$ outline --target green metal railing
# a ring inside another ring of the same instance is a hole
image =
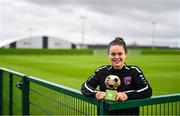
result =
[[[146,99],[132,100],[121,102],[113,102],[109,101],[97,100],[94,98],[89,98],[82,95],[80,91],[67,87],[52,83],[47,81],[23,74],[4,68],[0,68],[0,115],[24,115],[35,114],[52,115],[50,114],[56,115],[60,114],[67,115],[102,115],[109,114],[110,111],[135,107],[139,107],[140,111],[140,115],[180,115],[180,94],[176,94],[161,96],[157,96],[150,98]]]
[[[144,99],[135,100],[120,102],[111,102],[109,101],[105,102],[106,109],[109,111],[123,109],[136,107],[140,107],[140,114],[143,115],[180,115],[180,94],[173,94],[169,95],[155,96],[150,98]]]

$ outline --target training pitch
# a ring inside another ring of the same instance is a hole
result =
[[[43,79],[66,86],[77,89],[79,90],[83,82],[99,67],[110,63],[106,55],[99,56],[101,55],[26,55],[21,56],[19,55],[0,55],[0,67],[8,68],[12,70]],[[159,95],[175,93],[180,93],[179,82],[180,84],[180,55],[132,55],[127,57],[126,63],[130,65],[137,65],[143,70],[144,74],[149,82],[153,89],[153,95]]]

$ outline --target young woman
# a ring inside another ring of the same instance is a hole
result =
[[[118,37],[117,36],[114,40],[109,43],[108,50],[108,56],[111,62],[111,65],[106,65],[99,68],[90,76],[86,82],[84,82],[81,88],[81,92],[86,96],[98,98],[96,99],[101,100],[105,98],[105,92],[107,88],[105,82],[106,78],[110,75],[114,75],[118,77],[121,81],[121,85],[116,89],[117,93],[116,94],[116,101],[122,101],[136,99],[140,99],[147,98],[152,96],[152,90],[142,71],[136,66],[129,66],[125,64],[125,60],[127,56],[127,49],[126,44],[123,39],[124,38]],[[109,113],[117,115],[119,114],[126,115],[138,115],[139,113],[139,108],[137,107],[138,108],[133,108],[121,110],[113,111]],[[99,86],[99,90],[96,90],[97,86]]]

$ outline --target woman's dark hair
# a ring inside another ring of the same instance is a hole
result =
[[[111,46],[116,45],[123,46],[124,49],[126,54],[127,54],[127,49],[125,41],[124,42],[123,38],[119,37],[116,37],[114,40],[109,43],[108,48],[108,52],[109,54],[109,50]]]

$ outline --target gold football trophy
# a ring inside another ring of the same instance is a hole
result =
[[[105,96],[105,100],[108,100],[115,101],[116,97],[116,93],[117,93],[116,89],[121,85],[121,81],[118,76],[114,75],[108,75],[110,76],[106,77],[105,82],[107,90],[106,89]]]

